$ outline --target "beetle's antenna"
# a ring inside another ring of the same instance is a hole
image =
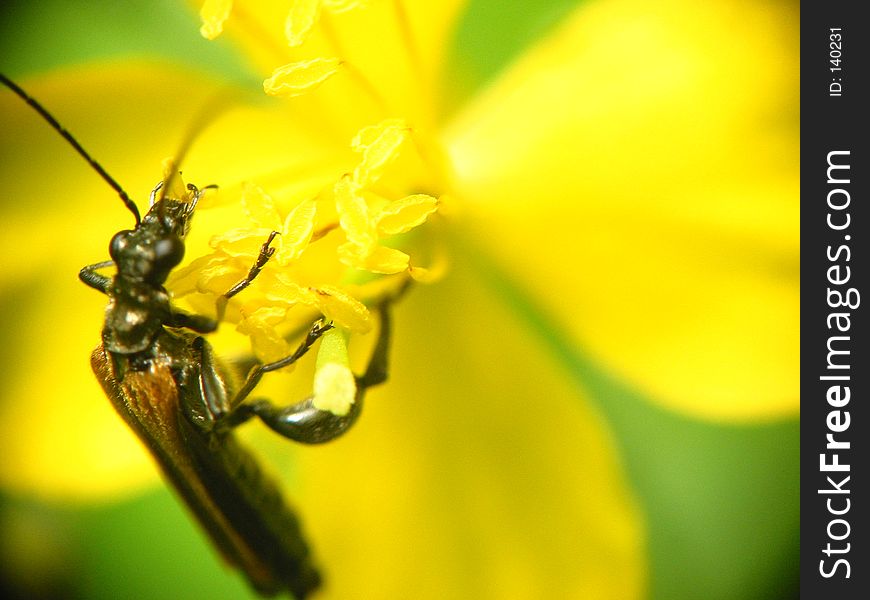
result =
[[[134,215],[137,227],[140,223],[141,218],[137,207],[117,181],[108,174],[105,170],[55,118],[38,102],[4,74],[0,73],[0,80],[23,100],[38,112],[89,164],[117,193],[126,206]]]

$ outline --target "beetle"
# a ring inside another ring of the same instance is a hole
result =
[[[226,561],[243,572],[254,589],[266,596],[288,591],[302,599],[319,586],[321,579],[295,513],[284,501],[276,485],[261,470],[256,460],[236,439],[233,428],[255,417],[284,437],[308,444],[324,443],[341,435],[358,419],[366,389],[386,380],[390,334],[389,299],[377,305],[381,328],[365,373],[356,377],[357,391],[351,410],[343,417],[314,407],[312,396],[286,407],[277,407],[266,399],[248,399],[265,373],[291,365],[302,357],[332,325],[321,318],[312,325],[294,353],[275,362],[254,365],[238,390],[233,390],[228,373],[203,335],[215,331],[218,321],[173,308],[164,284],[169,274],[184,258],[184,240],[203,191],[188,183],[186,198],[177,198],[166,192],[169,182],[158,183],[151,195],[151,207],[143,218],[125,191],[37,101],[1,73],[2,82],[32,107],[112,186],[136,220],[133,229],[119,231],[109,243],[110,260],[83,267],[78,275],[85,284],[109,296],[101,342],[91,355],[91,366],[114,408],[149,450],[167,480],[201,524]],[[273,232],[263,245],[248,274],[218,300],[218,315],[228,300],[251,284],[275,251],[270,245],[277,232]],[[113,278],[99,272],[110,266],[117,270]]]

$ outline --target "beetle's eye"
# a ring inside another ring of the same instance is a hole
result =
[[[114,235],[110,242],[109,249],[109,253],[112,260],[116,261],[128,244],[129,237],[132,231],[128,230],[123,230]]]
[[[167,271],[179,264],[183,259],[185,250],[184,243],[176,236],[171,235],[159,240],[154,246],[154,260],[159,269]]]
[[[167,278],[169,273],[174,267],[180,263],[183,258],[185,249],[184,244],[178,236],[168,235],[157,241],[153,246],[153,261],[150,262],[148,271],[145,276],[147,280],[156,285],[162,284]]]

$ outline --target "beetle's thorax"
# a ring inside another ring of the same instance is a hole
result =
[[[127,355],[139,353],[148,349],[171,316],[170,297],[163,285],[171,270],[180,263],[184,255],[184,237],[189,229],[192,212],[190,203],[168,198],[157,201],[134,230],[121,231],[114,236],[110,244],[110,255],[117,268],[117,272],[108,291],[109,298],[103,332],[104,346],[108,352]]]

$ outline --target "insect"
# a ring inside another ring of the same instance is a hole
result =
[[[264,475],[254,457],[237,441],[232,429],[255,417],[284,437],[311,445],[328,441],[344,433],[359,417],[365,390],[386,380],[390,327],[388,300],[378,305],[380,332],[365,373],[357,378],[357,396],[349,414],[341,416],[315,408],[311,397],[286,407],[277,407],[266,399],[248,399],[265,373],[297,362],[332,325],[321,319],[313,324],[294,353],[276,362],[254,365],[238,390],[232,390],[227,373],[203,335],[217,329],[217,320],[175,310],[163,285],[170,272],[184,259],[184,241],[202,191],[189,184],[187,198],[176,198],[164,191],[170,186],[159,183],[151,195],[152,205],[143,218],[125,191],[37,101],[1,73],[2,82],[32,107],[112,186],[135,219],[134,229],[117,232],[108,247],[111,260],[83,267],[78,276],[85,284],[109,296],[101,343],[92,353],[91,366],[113,406],[150,451],[165,477],[196,517],[227,562],[243,571],[250,583],[262,595],[272,595],[286,591],[302,599],[319,586],[321,579],[295,513],[286,505],[276,485]],[[250,272],[219,300],[219,305],[249,286],[272,255],[273,232],[262,246]],[[116,267],[113,278],[100,273],[101,268]]]

